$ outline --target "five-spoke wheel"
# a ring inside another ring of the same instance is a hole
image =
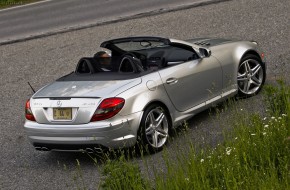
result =
[[[141,126],[140,130],[142,139],[142,144],[146,146],[148,146],[149,151],[157,151],[161,150],[166,143],[168,139],[168,136],[170,127],[170,123],[169,118],[167,112],[160,106],[155,104],[150,106],[144,111],[144,114],[141,121]]]
[[[258,57],[253,55],[246,55],[242,60],[240,64],[238,69],[237,82],[240,96],[251,96],[257,94],[260,90],[265,80],[265,72],[262,63]]]

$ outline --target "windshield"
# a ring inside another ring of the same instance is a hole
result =
[[[134,51],[138,50],[149,49],[157,47],[164,47],[169,46],[163,43],[165,42],[149,41],[142,41],[138,42],[134,41],[130,41],[128,42],[115,43],[114,45],[119,48],[125,51]]]

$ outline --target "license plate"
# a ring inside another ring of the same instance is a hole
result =
[[[53,108],[53,119],[56,120],[72,120],[72,108]]]

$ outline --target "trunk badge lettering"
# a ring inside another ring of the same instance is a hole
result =
[[[57,106],[60,107],[62,106],[62,102],[61,101],[57,101]]]
[[[83,106],[95,106],[97,104],[95,103],[83,103]]]

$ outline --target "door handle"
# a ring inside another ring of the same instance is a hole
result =
[[[174,84],[178,82],[178,79],[176,78],[168,78],[166,81],[167,84]]]

